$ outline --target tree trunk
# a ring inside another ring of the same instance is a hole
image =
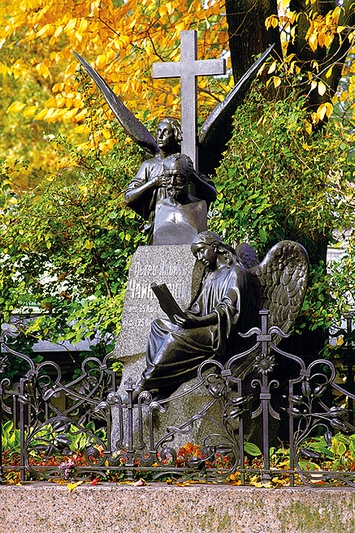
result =
[[[254,62],[254,56],[264,52],[269,45],[275,44],[274,52],[278,57],[282,56],[279,30],[278,28],[267,30],[265,24],[265,19],[272,14],[277,14],[277,0],[226,0],[226,10],[233,75],[236,82]]]

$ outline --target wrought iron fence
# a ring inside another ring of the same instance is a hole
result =
[[[261,311],[261,327],[252,329],[247,335],[256,339],[254,346],[247,351],[235,355],[224,364],[212,359],[200,364],[197,378],[168,399],[158,400],[148,391],[142,392],[136,401],[132,401],[134,384],[130,378],[125,384],[125,395],[118,393],[119,380],[110,366],[111,356],[85,358],[79,376],[66,383],[62,378],[60,366],[50,360],[34,365],[31,358],[13,349],[8,342],[12,332],[2,332],[0,364],[0,423],[1,429],[0,452],[0,480],[4,482],[18,477],[22,481],[45,479],[131,480],[137,478],[181,480],[195,479],[243,484],[306,484],[314,486],[325,483],[355,485],[355,428],[350,421],[347,402],[355,399],[354,394],[342,388],[332,361],[320,359],[307,363],[301,358],[280,349],[274,339],[284,335],[278,328],[268,326],[268,311]],[[190,412],[186,419],[172,417],[173,409],[190,401]],[[5,374],[16,362],[22,364],[23,372],[11,379]],[[249,368],[243,374],[241,368]]]

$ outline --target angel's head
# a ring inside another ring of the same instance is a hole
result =
[[[168,154],[172,154],[180,151],[180,148],[182,140],[182,136],[181,127],[178,121],[173,118],[167,117],[162,120],[158,125],[156,135],[156,139],[159,149]]]
[[[233,248],[223,242],[222,238],[217,233],[210,231],[205,231],[198,234],[192,241],[191,248],[193,254],[203,265],[212,270],[214,270],[217,264],[218,259],[223,259],[223,263],[229,265],[234,263],[237,261]]]

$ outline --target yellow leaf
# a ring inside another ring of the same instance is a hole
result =
[[[338,6],[333,10],[333,14],[334,20],[335,18],[337,22],[338,20],[338,19],[341,13],[341,11],[343,8],[339,6]]]
[[[326,84],[325,86],[324,82],[320,81],[318,83],[318,94],[321,96],[323,96],[325,93],[327,89]]]
[[[63,31],[63,27],[61,26],[59,26],[56,30],[54,34],[55,39],[56,38],[59,37],[59,36],[62,32]]]
[[[184,22],[179,22],[175,24],[175,27],[178,32],[184,31],[186,28],[185,22],[183,21]]]
[[[165,5],[161,5],[158,10],[160,16],[163,17],[167,12],[167,7]]]
[[[316,88],[318,84],[317,85],[317,81],[313,80],[311,83],[311,91],[315,89]]]
[[[47,107],[51,107],[56,105],[57,101],[58,100],[54,97],[51,98],[45,101],[44,105]]]
[[[52,26],[51,24],[47,24],[41,28],[36,34],[37,39],[38,38],[42,38],[48,36],[52,31]]]
[[[34,115],[38,109],[37,106],[28,106],[23,112],[23,116],[25,117],[29,117]]]
[[[41,75],[45,78],[46,78],[50,76],[50,72],[47,65],[43,63],[41,63],[37,65],[36,68]]]
[[[168,12],[169,15],[173,14],[175,9],[175,3],[173,2],[167,2],[166,5]]]
[[[0,74],[5,74],[5,75],[11,72],[10,68],[2,63],[0,63]]]
[[[325,104],[321,104],[318,108],[316,114],[318,120],[322,121],[324,118],[326,114],[326,108]]]
[[[68,32],[72,31],[75,27],[76,25],[77,19],[73,18],[74,19],[70,19],[66,26],[65,25],[64,31]]]
[[[106,55],[102,54],[100,54],[97,58],[96,63],[99,68],[103,68],[107,64],[107,60]]]
[[[87,239],[85,242],[84,247],[89,250],[93,248],[94,247],[94,243],[91,241]]]
[[[329,33],[325,34],[324,43],[326,47],[329,47],[332,43],[334,38],[332,34],[327,34]]]
[[[83,18],[80,22],[78,29],[79,32],[84,33],[87,29],[88,25],[88,21],[84,19]]]
[[[71,121],[76,114],[78,110],[76,109],[78,108],[74,108],[67,111],[62,114],[64,115],[62,115],[65,122],[67,121]]]
[[[318,35],[318,43],[320,47],[322,47],[327,44],[326,43],[327,35],[322,32],[321,31]]]
[[[312,132],[312,126],[310,122],[308,121],[306,121],[305,126],[306,132],[309,134],[313,133]]]
[[[313,51],[315,51],[317,49],[318,41],[318,37],[317,33],[312,33],[308,40],[310,46],[312,50]]]
[[[275,61],[274,61],[269,68],[268,73],[269,74],[273,73],[275,70],[277,66],[277,62]]]
[[[27,104],[25,104],[21,102],[14,102],[8,107],[7,112],[8,113],[17,113],[21,111],[25,106]]]
[[[58,92],[63,91],[64,87],[64,83],[55,83],[57,84],[53,85],[52,91],[54,92]]]
[[[123,48],[127,47],[130,43],[130,38],[126,35],[121,35],[119,41],[121,41],[123,45]]]
[[[102,131],[102,133],[105,138],[105,139],[109,139],[111,138],[111,134],[109,130],[105,128],[103,128]]]
[[[67,485],[70,492],[74,490],[74,489],[84,483],[82,482],[84,481],[78,481],[80,482],[72,483],[68,483]]]
[[[279,19],[278,16],[274,15],[272,15],[266,19],[265,24],[266,28],[269,29],[270,27],[275,28],[277,27],[279,23]]]
[[[83,101],[78,98],[76,98],[73,102],[74,107],[79,108],[77,109],[82,109],[84,106]]]
[[[41,110],[34,118],[36,120],[44,120],[47,115],[47,110],[45,109]]]
[[[331,66],[327,71],[325,75],[327,79],[328,78],[332,75],[333,66]]]
[[[281,83],[281,79],[279,77],[275,76],[273,78],[274,87],[277,88]]]
[[[87,111],[88,110],[84,109],[78,113],[77,114],[75,118],[77,122],[81,121],[81,120],[85,119],[87,112]],[[90,130],[89,126],[86,131],[87,132],[91,131]]]
[[[85,134],[90,133],[90,128],[85,124],[83,124],[78,126],[74,129],[75,134],[76,133],[81,134]]]
[[[333,106],[331,102],[327,102],[324,104],[326,107],[326,114],[329,119],[333,112]]]

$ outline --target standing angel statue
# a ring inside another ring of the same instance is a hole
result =
[[[148,243],[154,243],[154,222],[157,204],[169,197],[169,190],[170,178],[166,170],[166,159],[172,155],[181,151],[182,132],[178,120],[166,116],[158,125],[155,138],[123,103],[121,99],[115,94],[100,75],[90,65],[84,58],[73,52],[101,91],[111,109],[125,131],[135,143],[146,150],[150,157],[144,162],[127,188],[125,196],[126,203],[146,221],[145,230],[149,236]],[[189,188],[192,195],[198,200],[205,201],[207,209],[216,197],[216,191],[211,177],[220,163],[221,157],[232,134],[232,121],[234,113],[241,102],[261,66],[272,50],[272,45],[250,68],[234,87],[224,100],[215,107],[203,124],[198,135],[197,144],[198,160],[197,164],[198,172],[194,171],[189,176]]]

